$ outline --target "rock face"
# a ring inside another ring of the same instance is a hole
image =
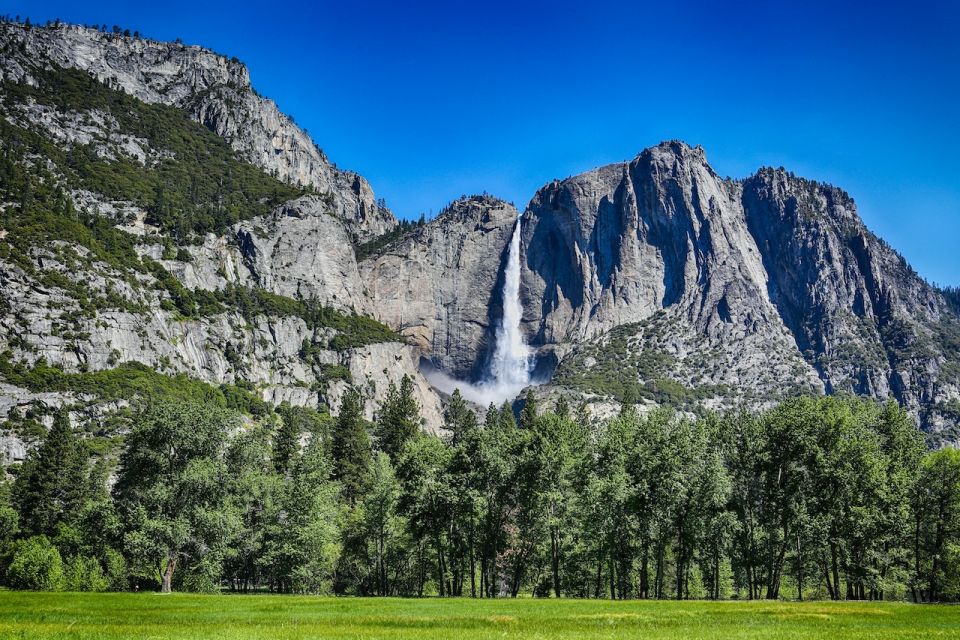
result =
[[[238,225],[236,229],[236,237],[243,262],[256,286],[293,298],[315,299],[324,304],[363,313],[369,311],[348,230],[336,217],[327,213],[325,203],[315,196],[307,196],[285,204],[271,215]]]
[[[828,392],[850,392],[883,398],[893,397],[917,415],[926,429],[937,430],[952,422],[943,412],[960,394],[960,321],[941,294],[922,280],[890,246],[869,232],[859,218],[852,199],[838,188],[801,179],[780,170],[764,169],[742,183],[743,201],[748,225],[759,246],[770,278],[769,294],[802,351],[824,381]]]
[[[37,69],[54,66],[80,68],[108,85],[145,101],[176,106],[223,137],[239,157],[288,182],[312,186],[305,195],[261,215],[204,237],[202,244],[178,247],[145,221],[148,213],[135,203],[114,201],[92,191],[67,190],[74,209],[108,216],[122,229],[145,239],[135,250],[157,262],[188,291],[216,292],[232,285],[320,304],[347,314],[371,315],[373,308],[360,277],[353,245],[394,228],[396,221],[388,210],[377,206],[372,190],[362,177],[336,169],[306,135],[270,101],[254,93],[245,66],[201,48],[113,36],[78,27],[32,29],[0,23],[0,73],[5,81],[33,84]],[[0,352],[25,368],[44,363],[70,374],[101,371],[136,362],[167,375],[184,374],[215,386],[232,382],[254,389],[267,401],[316,407],[325,405],[335,410],[349,384],[365,392],[367,418],[372,418],[387,385],[410,375],[429,432],[443,425],[440,400],[418,370],[419,350],[399,339],[345,347],[333,344],[339,330],[326,327],[315,328],[296,315],[271,315],[229,306],[221,312],[183,317],[150,270],[132,270],[91,257],[83,245],[66,239],[37,243],[21,261],[0,258]],[[31,101],[6,101],[0,108],[0,118],[39,135],[64,152],[88,144],[107,162],[120,158],[150,167],[168,153],[125,131],[109,114],[93,109],[63,109]],[[72,393],[35,393],[0,378],[0,420],[11,412],[89,401]],[[23,457],[24,439],[0,429],[0,454],[7,463]],[[79,289],[110,294],[112,302],[91,302],[75,292]],[[20,203],[1,205],[19,213]]]
[[[591,376],[582,372],[611,357],[610,349],[636,358],[626,376],[637,375],[642,390],[656,395],[658,380],[681,384],[687,399],[711,400],[718,406],[744,400],[760,404],[797,389],[855,392],[902,401],[928,430],[946,423],[936,409],[957,399],[957,348],[948,346],[958,321],[940,294],[916,276],[899,256],[865,229],[850,198],[838,189],[795,178],[782,171],[764,170],[742,182],[721,179],[708,165],[702,149],[669,141],[646,150],[629,163],[610,165],[542,188],[532,200],[523,220],[525,330],[542,353],[562,360],[558,382],[581,384]]]
[[[247,161],[291,184],[310,185],[331,198],[335,212],[348,222],[349,229],[363,241],[396,227],[396,220],[390,211],[378,205],[370,185],[358,174],[336,168],[303,130],[277,108],[273,101],[260,96],[252,88],[247,67],[235,58],[229,59],[202,47],[125,37],[74,25],[64,25],[54,28],[25,28],[21,25],[5,23],[0,25],[0,79],[31,83],[30,64],[43,63],[83,70],[111,87],[120,89],[146,102],[177,106],[220,135]]]
[[[474,196],[455,201],[435,219],[360,265],[361,279],[365,284],[376,317],[412,339],[438,368],[461,379],[475,378],[481,373],[493,333],[492,326],[500,316],[498,291],[502,285],[500,281],[505,251],[518,215],[514,206],[489,196]]]
[[[69,373],[107,369],[126,361],[138,362],[166,374],[185,374],[213,384],[248,382],[269,402],[336,406],[349,384],[365,391],[369,418],[388,383],[411,376],[430,431],[442,426],[441,401],[417,369],[422,357],[456,378],[475,381],[483,375],[500,309],[505,253],[519,213],[513,206],[490,196],[463,197],[427,224],[405,232],[360,176],[337,169],[295,123],[252,89],[246,66],[200,47],[136,39],[70,26],[34,29],[0,23],[0,80],[36,85],[42,68],[71,67],[144,101],[174,106],[224,139],[239,158],[288,183],[309,187],[298,197],[252,219],[231,218],[192,246],[174,246],[139,205],[64,184],[73,211],[99,213],[142,241],[135,250],[159,263],[175,283],[161,282],[157,271],[95,259],[78,239],[58,236],[0,261],[0,350],[25,366],[44,361]],[[742,181],[719,178],[701,150],[674,140],[649,148],[631,160],[543,186],[528,205],[521,225],[523,331],[538,353],[540,377],[555,374],[549,394],[583,394],[612,412],[620,401],[667,403],[685,408],[763,406],[795,392],[851,392],[900,401],[940,442],[960,440],[960,318],[941,293],[918,277],[895,251],[864,228],[851,198],[838,189],[767,168]],[[77,111],[29,99],[0,101],[0,118],[65,153],[82,147],[106,164],[119,159],[148,168],[172,157],[173,151],[152,147],[145,132],[123,131],[117,119],[98,107]],[[335,349],[335,329],[308,325],[305,314],[273,314],[236,307],[187,317],[175,310],[176,284],[208,299],[239,286],[376,318],[403,335],[404,343],[381,327],[388,337]],[[15,408],[72,402],[68,394],[26,390],[0,378],[0,418]],[[0,453],[8,462],[24,455],[24,441],[0,431]],[[382,249],[358,263],[354,245],[369,241]],[[26,204],[0,201],[0,213],[21,212]],[[49,161],[42,180],[57,181],[58,164]]]

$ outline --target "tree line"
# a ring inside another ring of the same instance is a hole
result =
[[[546,408],[529,392],[517,417],[510,405],[488,407],[482,421],[457,392],[447,401],[443,436],[424,434],[410,379],[389,387],[373,423],[363,418],[362,399],[354,390],[343,396],[337,416],[285,405],[256,422],[203,402],[150,401],[133,414],[121,454],[94,456],[62,410],[42,442],[0,490],[0,576],[7,587],[48,590],[180,590],[490,598],[497,597],[820,599],[946,601],[960,598],[960,452],[951,448],[928,452],[913,422],[898,406],[852,397],[795,398],[761,413],[710,414],[696,420],[664,409],[642,412],[630,405],[609,419],[593,419],[586,404],[573,411],[563,399]]]

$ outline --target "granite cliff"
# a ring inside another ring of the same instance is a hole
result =
[[[764,404],[796,392],[847,392],[894,399],[906,406],[926,430],[950,429],[957,423],[955,409],[960,388],[960,321],[940,292],[921,279],[891,247],[865,229],[851,197],[839,189],[797,177],[781,169],[764,169],[744,180],[723,179],[708,165],[703,150],[673,140],[647,149],[630,162],[607,166],[543,187],[530,203],[523,221],[525,329],[543,358],[559,364],[555,384],[593,393],[679,404],[727,407]]]
[[[371,419],[388,384],[410,375],[429,431],[441,425],[439,398],[419,372],[419,349],[372,317],[373,309],[360,278],[354,246],[395,229],[397,221],[376,199],[363,177],[336,168],[300,128],[252,89],[245,66],[203,48],[120,36],[74,26],[35,28],[3,23],[0,27],[0,124],[3,128],[3,221],[0,230],[0,377],[0,417],[8,418],[0,442],[6,463],[20,458],[35,437],[23,425],[49,422],[52,409],[69,404],[82,424],[106,424],[137,395],[168,392],[209,394],[256,416],[263,402],[335,409],[349,386],[363,391],[367,417]]]
[[[442,399],[419,370],[425,363],[468,383],[485,379],[499,319],[507,248],[519,214],[515,207],[489,195],[461,197],[428,222],[399,224],[360,175],[337,168],[294,122],[253,89],[245,65],[200,47],[158,42],[62,24],[41,29],[3,23],[0,27],[0,355],[0,419],[7,418],[0,441],[7,462],[22,457],[31,440],[17,425],[50,419],[50,409],[67,403],[90,424],[105,424],[146,388],[211,393],[255,415],[261,402],[334,409],[348,387],[363,390],[370,419],[386,386],[410,375],[429,431],[442,428]],[[921,279],[897,253],[865,227],[850,196],[835,187],[802,179],[782,169],[763,169],[742,181],[719,177],[701,149],[672,140],[645,150],[633,159],[544,185],[525,208],[520,224],[522,330],[536,353],[536,376],[546,391],[613,407],[620,403],[667,404],[686,410],[765,406],[793,393],[856,393],[903,403],[935,442],[960,439],[960,317],[941,292]]]

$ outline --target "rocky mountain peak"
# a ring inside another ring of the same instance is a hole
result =
[[[637,154],[635,161],[646,158],[660,162],[668,165],[676,161],[683,161],[707,164],[706,153],[700,145],[692,146],[681,140],[666,140],[643,150]]]
[[[472,219],[479,219],[485,217],[516,214],[516,210],[513,204],[492,195],[486,193],[482,194],[465,195],[452,202],[441,210],[436,219],[445,219],[461,221]]]
[[[0,27],[0,71],[3,79],[18,82],[35,83],[30,69],[57,67],[81,69],[112,88],[121,90],[145,102],[176,106],[225,139],[241,158],[288,183],[314,189],[330,196],[330,210],[347,222],[353,235],[364,241],[393,229],[398,224],[392,213],[377,199],[367,181],[358,174],[336,168],[305,131],[299,127],[270,100],[257,94],[251,85],[248,70],[243,63],[198,46],[136,38],[73,25],[28,28],[18,24],[3,23]]]
[[[16,63],[24,58],[34,63],[76,68],[87,72],[106,84],[122,90],[146,102],[178,103],[193,95],[220,85],[229,85],[242,89],[251,89],[248,68],[236,58],[228,58],[203,47],[175,42],[165,42],[104,32],[83,26],[64,24],[48,27],[28,27],[14,23],[2,23],[0,33],[4,46],[5,63],[2,71],[4,79],[30,82],[30,68]]]
[[[960,324],[939,293],[920,279],[898,254],[866,229],[849,194],[831,185],[798,177],[783,169],[764,168],[743,181],[722,180],[707,162],[704,149],[669,140],[644,150],[630,162],[605,166],[543,187],[529,204],[524,225],[524,326],[543,356],[561,362],[557,378],[561,385],[611,392],[606,384],[634,362],[638,379],[615,392],[675,403],[678,398],[706,397],[719,403],[745,392],[755,398],[774,398],[785,392],[823,389],[894,398],[909,408],[928,431],[948,424],[958,397]],[[591,370],[594,362],[617,362],[611,370]]]

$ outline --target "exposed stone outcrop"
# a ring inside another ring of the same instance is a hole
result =
[[[578,353],[560,370],[565,380],[577,380],[570,367],[591,367],[613,347],[642,360],[636,367],[650,375],[650,358],[656,356],[656,375],[683,384],[690,398],[714,398],[717,407],[744,400],[756,405],[797,390],[850,391],[903,402],[928,430],[946,424],[935,408],[957,398],[956,366],[960,353],[943,343],[955,339],[957,320],[939,293],[914,274],[901,257],[867,231],[857,215],[852,200],[838,189],[795,178],[782,171],[765,170],[742,182],[721,179],[708,165],[703,151],[680,142],[667,142],[646,150],[629,163],[610,165],[542,188],[530,203],[523,222],[525,327],[533,343],[561,360],[571,349]],[[622,326],[613,339],[605,333]],[[639,380],[650,388],[657,380]]]
[[[392,229],[397,221],[379,205],[364,178],[335,168],[302,130],[251,88],[245,66],[201,48],[109,35],[73,26],[36,29],[0,23],[0,73],[6,81],[32,83],[37,69],[53,65],[77,68],[144,101],[171,105],[182,109],[226,139],[240,157],[288,182],[312,186],[307,195],[283,204],[269,214],[246,220],[189,247],[174,247],[146,222],[146,212],[135,203],[112,201],[92,191],[68,191],[76,210],[104,215],[132,234],[153,238],[136,249],[160,263],[189,290],[217,290],[233,284],[318,303],[349,313],[372,313],[359,274],[353,244]],[[188,317],[180,316],[164,289],[146,270],[134,272],[93,260],[82,245],[60,240],[30,248],[31,267],[0,259],[0,352],[9,351],[10,361],[28,366],[42,361],[69,373],[96,372],[134,361],[168,375],[181,373],[214,385],[233,382],[255,389],[266,401],[336,409],[349,382],[367,392],[365,414],[371,418],[388,384],[410,375],[429,431],[436,431],[443,422],[438,398],[418,370],[419,350],[401,341],[376,343],[350,349],[330,346],[334,329],[313,329],[300,317],[255,315],[236,309]],[[149,166],[167,152],[150,147],[149,140],[129,135],[108,113],[64,110],[28,100],[5,104],[0,115],[15,125],[37,132],[62,150],[93,144],[98,157],[109,162],[119,157]],[[44,405],[54,407],[85,400],[72,393],[37,393],[6,383],[0,384],[0,420],[11,411]],[[8,462],[23,454],[24,441],[14,433],[2,433],[0,447]],[[82,284],[95,295],[108,294],[113,301],[85,307],[73,289]]]
[[[174,248],[169,237],[136,248],[159,262],[188,289],[212,291],[236,284],[376,317],[408,340],[332,350],[332,329],[313,330],[299,317],[244,316],[238,309],[183,318],[148,270],[127,271],[87,260],[82,248],[62,239],[35,248],[18,263],[0,260],[0,349],[29,364],[43,359],[70,372],[102,370],[126,361],[138,361],[165,373],[184,373],[213,384],[248,381],[270,402],[336,406],[350,383],[364,391],[369,418],[388,383],[410,374],[430,431],[442,425],[440,400],[417,369],[422,356],[453,377],[476,381],[482,375],[501,308],[502,263],[519,212],[511,205],[490,196],[463,197],[426,225],[419,225],[358,264],[353,245],[395,229],[397,222],[360,175],[337,169],[302,129],[252,88],[245,65],[200,47],[130,38],[71,25],[36,29],[0,23],[0,79],[33,84],[42,66],[74,67],[143,101],[175,106],[226,140],[238,157],[289,183],[303,185],[308,194],[206,237],[200,245]],[[629,162],[610,165],[542,187],[529,203],[521,223],[523,330],[539,355],[539,374],[557,373],[549,395],[580,393],[613,412],[614,399],[720,408],[763,406],[794,392],[850,392],[897,400],[909,409],[924,429],[956,441],[960,409],[960,318],[939,292],[916,275],[899,255],[865,228],[850,197],[838,189],[767,168],[741,181],[719,178],[700,149],[672,140],[646,150]],[[85,145],[106,162],[122,157],[149,168],[169,154],[96,109],[80,113],[28,100],[2,106],[0,116],[66,151]],[[77,210],[104,214],[124,230],[146,238],[158,233],[141,207],[75,188],[69,194]],[[14,407],[68,402],[62,394],[33,393],[0,383],[0,418]],[[68,293],[70,280],[113,297],[93,314]],[[0,432],[0,454],[10,461],[23,453],[23,442]]]
[[[317,196],[308,196],[285,204],[270,215],[239,224],[236,229],[236,237],[243,262],[257,286],[293,298],[314,299],[326,305],[366,313],[368,308],[349,233],[336,217],[326,213],[328,206]]]
[[[244,159],[289,183],[312,186],[330,196],[333,211],[348,222],[349,230],[362,240],[384,233],[397,224],[391,212],[379,205],[370,186],[361,175],[336,168],[305,132],[277,108],[274,102],[257,94],[252,87],[247,67],[235,58],[230,59],[202,47],[114,35],[75,25],[30,29],[17,24],[3,23],[0,27],[0,79],[32,83],[31,69],[34,64],[54,65],[83,70],[112,87],[120,89],[146,102],[173,105],[184,109],[200,122],[223,137]]]
[[[868,230],[857,215],[853,199],[842,190],[796,177],[783,170],[765,169],[743,182],[743,202],[749,227],[760,248],[769,275],[769,296],[830,392],[850,392],[883,398],[891,396],[915,413],[927,429],[936,430],[952,423],[940,410],[960,396],[960,321],[941,294],[916,275],[903,258]]]
[[[491,325],[500,317],[499,298],[495,295],[501,285],[501,265],[518,213],[514,206],[489,196],[473,196],[453,202],[434,220],[360,264],[360,270],[376,317],[415,341],[435,365],[452,375],[465,379],[475,377],[484,363],[492,335]]]

